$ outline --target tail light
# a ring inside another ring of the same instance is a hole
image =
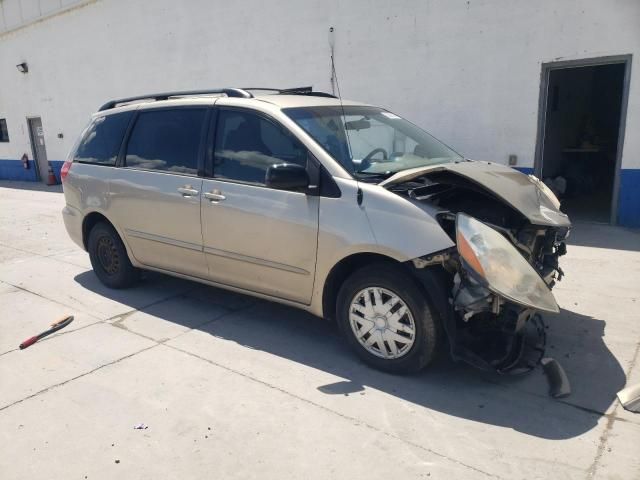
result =
[[[65,161],[61,169],[60,173],[61,181],[64,182],[69,172],[72,165],[72,162],[67,160],[68,161]]]

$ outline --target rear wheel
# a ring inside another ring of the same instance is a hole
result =
[[[139,278],[139,270],[133,267],[129,259],[124,244],[115,230],[112,226],[104,222],[100,222],[95,225],[89,233],[88,248],[91,264],[94,271],[101,282],[108,287],[116,289],[126,288],[134,284]]]
[[[403,373],[416,372],[428,365],[435,357],[439,340],[439,330],[425,295],[410,275],[397,266],[390,264],[376,264],[359,269],[345,281],[338,295],[337,316],[340,327],[350,346],[365,362],[378,369],[395,373]]]

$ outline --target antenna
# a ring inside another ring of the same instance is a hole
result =
[[[349,133],[346,127],[346,116],[341,95],[337,73],[335,67],[334,58],[332,53],[331,57],[332,71],[332,76],[335,81],[335,86],[337,90],[337,96],[339,100],[343,118],[343,122],[345,130],[345,134],[346,136],[350,155],[352,155],[350,142]]]
[[[330,80],[332,92],[334,96],[336,94],[335,83],[335,75],[334,56],[335,42],[334,27],[329,27],[329,35],[328,37],[330,49],[331,67],[331,76]]]
[[[343,119],[343,124],[347,142],[348,152],[352,162],[353,156],[350,141],[349,133],[346,127],[346,116],[341,95],[337,73],[335,66],[334,53],[335,44],[334,27],[329,27],[329,41],[331,52],[330,56],[331,62],[331,85],[333,94],[335,95],[337,89],[337,96],[339,100]],[[358,186],[357,191],[357,198],[358,206],[362,204],[363,193],[359,186],[359,183],[356,177],[356,182]]]

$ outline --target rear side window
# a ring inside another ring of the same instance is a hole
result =
[[[74,157],[74,161],[86,163],[108,165],[115,165],[122,140],[132,115],[132,112],[125,112],[101,117],[94,120],[82,139]]]
[[[306,167],[307,161],[307,152],[305,147],[288,132],[278,125],[261,116],[249,112],[237,110],[222,110],[218,118],[213,171],[214,177],[256,184],[264,186],[266,171],[270,165],[284,163],[294,163]]]
[[[198,154],[206,110],[207,109],[181,108],[180,109],[144,111],[139,114],[128,142],[126,157],[126,166],[136,168],[187,174],[197,174]]]

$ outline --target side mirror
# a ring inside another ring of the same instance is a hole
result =
[[[299,190],[308,188],[310,181],[306,168],[297,164],[285,163],[270,165],[265,176],[265,182],[266,186],[276,189],[287,190]]]

